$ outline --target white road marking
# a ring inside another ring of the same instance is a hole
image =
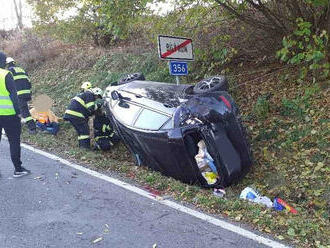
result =
[[[172,201],[164,199],[160,197],[156,197],[150,193],[137,187],[116,179],[92,170],[66,160],[57,156],[33,147],[29,145],[25,144],[21,144],[21,146],[33,152],[44,156],[48,158],[59,162],[63,164],[95,177],[101,179],[130,191],[138,194],[149,199],[156,201],[162,204],[177,210],[203,220],[244,237],[273,248],[288,248],[290,247],[280,243],[267,238],[263,237],[252,232],[230,223],[216,218],[192,209],[184,206]]]

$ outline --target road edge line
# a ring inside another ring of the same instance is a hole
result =
[[[254,233],[243,228],[222,220],[216,218],[206,214],[193,209],[189,208],[170,200],[165,200],[160,197],[156,197],[150,193],[144,190],[132,185],[115,178],[111,177],[90,169],[77,164],[71,162],[58,156],[44,151],[26,144],[22,143],[21,146],[26,149],[56,161],[90,175],[108,182],[125,189],[157,202],[184,213],[190,215],[227,230],[235,233],[239,235],[270,247],[277,248],[288,248],[290,247],[276,241],[263,237]]]

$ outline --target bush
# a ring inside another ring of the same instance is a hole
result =
[[[325,30],[320,31],[313,33],[312,27],[312,23],[304,21],[302,18],[297,18],[297,29],[290,35],[283,38],[283,48],[277,52],[277,56],[283,61],[292,64],[302,65],[302,67],[300,75],[300,79],[305,78],[308,72],[312,72],[314,78],[318,78],[320,74],[320,76],[326,79],[329,75],[330,65],[330,58],[328,53],[329,45],[329,39],[327,31]]]
[[[54,58],[62,52],[66,46],[62,43],[58,41],[45,36],[41,37],[36,35],[30,30],[26,30],[21,33],[17,33],[11,36],[3,42],[2,48],[7,55],[14,58],[21,65],[28,70],[32,70],[41,63]]]

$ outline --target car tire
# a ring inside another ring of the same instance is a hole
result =
[[[141,73],[134,73],[132,74],[128,74],[123,77],[119,79],[118,84],[119,85],[120,85],[131,82],[137,80],[145,80],[145,78],[143,74]]]
[[[205,79],[204,79],[199,82],[194,86],[193,91],[196,94],[200,94],[212,92],[217,91],[228,91],[229,85],[228,86],[228,81],[226,77],[221,75],[219,76],[215,76]]]

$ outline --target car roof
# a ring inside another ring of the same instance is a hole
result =
[[[192,85],[178,85],[169,83],[165,83],[150,81],[138,81],[136,80],[125,84],[118,90],[122,91],[140,96],[141,97],[149,99],[160,103],[169,105],[173,107],[176,107],[180,105],[180,99],[185,97],[185,90]]]

